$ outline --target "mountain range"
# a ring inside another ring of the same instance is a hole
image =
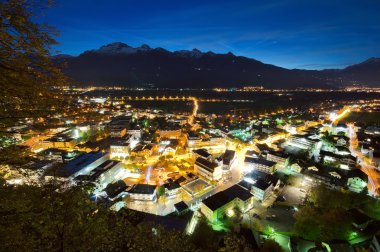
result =
[[[86,51],[77,56],[63,55],[52,56],[57,64],[65,63],[64,71],[74,83],[85,85],[114,85],[131,87],[148,86],[171,88],[203,88],[226,87],[257,86],[263,86],[267,88],[286,88],[309,87],[319,88],[349,86],[355,84],[369,86],[380,86],[380,58],[371,58],[361,63],[349,66],[343,69],[312,70],[288,69],[261,62],[257,60],[241,56],[237,56],[231,53],[219,54],[211,52],[202,52],[198,49],[174,51],[172,52],[159,47],[153,48],[144,44],[139,47],[132,47],[124,43],[118,42],[103,46],[98,49]]]

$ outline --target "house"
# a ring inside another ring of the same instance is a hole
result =
[[[308,134],[304,135],[299,134],[295,134],[290,136],[287,142],[290,145],[303,149],[310,149],[318,142],[320,142],[316,139],[314,139],[313,140],[312,135]]]
[[[126,135],[127,133],[127,125],[132,121],[132,117],[130,116],[118,116],[114,118],[108,123],[107,127],[111,137],[122,137]]]
[[[51,148],[66,150],[71,150],[76,146],[77,142],[77,140],[76,139],[66,135],[67,134],[63,134],[59,133],[41,142],[41,147],[42,145],[44,149]]]
[[[259,153],[253,150],[247,150],[245,156],[246,157],[257,158],[261,155]]]
[[[163,151],[162,154],[165,155],[173,155],[175,154],[177,149],[177,145],[171,144],[165,146]]]
[[[305,176],[312,180],[319,183],[323,183],[332,188],[338,189],[346,186],[346,181],[344,180],[345,176],[341,174],[341,170],[336,168],[322,166],[318,167],[315,166],[311,166],[304,170],[303,172]]]
[[[191,131],[187,133],[188,147],[191,148],[197,148],[200,144],[202,142],[202,138],[201,138],[200,134],[199,134],[195,132]]]
[[[135,184],[127,191],[131,199],[145,201],[156,201],[157,197],[157,187],[156,185],[142,184]]]
[[[163,129],[158,130],[159,137],[162,138],[177,138],[181,136],[182,132],[180,127],[175,127],[174,125],[171,127],[167,127]]]
[[[131,156],[146,157],[152,155],[154,150],[154,144],[137,144],[135,148],[132,150],[131,150],[130,154]]]
[[[91,182],[95,184],[96,185],[96,189],[99,191],[103,190],[108,184],[116,180],[120,180],[124,178],[125,172],[124,167],[123,169],[122,164],[120,161],[110,160],[106,160],[106,161],[102,163],[96,167],[86,174],[81,174],[74,179],[78,180]]]
[[[348,147],[350,143],[350,138],[346,137],[348,136],[340,135],[334,135],[333,134],[332,139],[334,142],[336,146],[341,146]]]
[[[295,171],[293,172],[301,173],[301,172],[303,168],[303,167],[302,163],[298,160],[291,165],[290,166],[290,170]]]
[[[130,147],[131,147],[129,142],[122,140],[114,142],[110,146],[110,157],[113,158],[124,158],[129,156],[130,152]]]
[[[165,189],[165,193],[167,197],[173,197],[181,193],[181,185],[180,187],[179,183],[173,182],[168,182],[163,185]]]
[[[264,200],[269,197],[271,193],[273,190],[273,186],[271,182],[263,180],[256,180],[251,186],[251,192],[257,200]]]
[[[257,170],[262,171],[267,173],[272,174],[275,172],[275,167],[276,163],[275,162],[266,160],[261,158],[257,158],[245,157],[244,161],[245,167],[246,165],[246,170],[250,171],[253,170]]]
[[[128,187],[126,183],[122,180],[119,180],[113,183],[108,184],[104,190],[109,198],[112,199],[116,198],[118,196],[124,192]]]
[[[202,214],[204,214],[209,221],[214,222],[221,218],[225,216],[231,216],[235,214],[235,210],[239,210],[241,212],[245,212],[253,207],[253,196],[250,192],[237,184],[223,191],[219,192],[212,196],[202,201],[200,208]]]
[[[353,169],[355,170],[351,170],[343,171],[347,180],[347,186],[349,190],[354,192],[358,193],[362,192],[366,187],[367,189],[368,177],[368,176],[359,169]]]
[[[267,154],[266,159],[269,161],[275,162],[276,163],[278,167],[284,167],[288,164],[289,156],[281,152],[269,151]]]
[[[214,180],[218,180],[222,178],[222,168],[217,163],[213,162],[210,161],[201,157],[198,157],[195,161],[194,169],[197,174],[207,179],[212,181]]]
[[[60,163],[65,163],[73,159],[79,155],[83,152],[75,151],[70,152],[65,150],[54,148],[50,148],[48,149],[47,149],[38,153],[38,155],[43,157],[46,160],[56,161]]]
[[[182,214],[188,211],[189,209],[187,205],[184,201],[181,201],[175,204],[174,205],[175,212],[178,214]]]
[[[349,134],[349,129],[345,123],[338,123],[337,125],[333,125],[331,128],[331,130],[332,134],[337,135],[343,135],[348,136]]]
[[[135,125],[133,127],[128,129],[126,132],[127,134],[132,136],[133,138],[137,139],[141,139],[143,131],[142,130],[139,126]]]
[[[323,161],[326,162],[336,163],[341,169],[346,169],[346,170],[355,168],[356,162],[356,158],[350,154],[344,153],[346,152],[339,153],[339,151],[335,153],[329,151],[321,150],[320,153],[320,155]]]
[[[280,180],[275,176],[264,172],[258,171],[252,171],[244,176],[244,179],[238,184],[250,191],[254,196],[256,198],[260,200],[264,200],[268,197],[269,197],[272,191],[279,188],[280,184]]]
[[[197,149],[192,151],[193,157],[194,161],[195,160],[199,157],[201,157],[210,161],[214,158],[213,157],[206,149]]]
[[[222,154],[218,159],[219,163],[222,167],[222,169],[226,171],[229,170],[232,164],[235,159],[236,153],[235,151],[226,149],[225,153]]]

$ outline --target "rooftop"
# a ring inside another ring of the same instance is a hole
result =
[[[248,191],[239,185],[235,184],[237,185],[235,185],[208,198],[203,201],[203,205],[204,204],[213,211],[214,211],[225,205],[235,199],[238,198],[243,201],[245,201],[252,197],[253,195]]]
[[[128,192],[131,194],[154,194],[155,191],[157,186],[156,185],[142,184],[136,184],[132,186],[132,187]]]
[[[101,152],[92,152],[88,153],[84,153],[80,155],[74,159],[68,162],[63,168],[63,169],[67,174],[67,176],[70,176],[76,173],[87,166],[106,155],[107,155],[107,153]]]
[[[208,161],[208,160],[201,157],[198,157],[195,162],[196,165],[200,166],[205,169],[211,172],[213,172],[216,167],[217,167],[219,166],[215,163]]]

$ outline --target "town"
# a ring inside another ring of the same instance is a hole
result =
[[[380,100],[326,101],[311,106],[273,110],[254,115],[233,109],[228,113],[202,113],[198,109],[211,103],[228,102],[224,99],[208,99],[191,96],[131,96],[115,97],[78,95],[87,91],[60,90],[77,106],[79,112],[75,114],[57,113],[54,117],[32,120],[25,118],[16,125],[8,128],[8,137],[1,142],[5,145],[15,145],[32,152],[34,160],[21,167],[1,166],[8,173],[6,183],[13,186],[56,180],[63,181],[70,186],[87,184],[92,186],[88,197],[93,201],[102,203],[114,211],[129,209],[157,216],[184,216],[185,226],[182,231],[189,235],[196,231],[199,222],[205,221],[216,231],[227,231],[242,227],[256,231],[256,243],[269,238],[274,240],[286,251],[304,251],[315,246],[311,234],[308,241],[292,237],[296,232],[298,237],[312,233],[307,227],[300,227],[302,220],[309,222],[308,216],[301,215],[302,209],[322,204],[324,197],[341,204],[342,195],[376,201],[374,206],[350,205],[345,213],[349,221],[347,228],[342,227],[329,238],[340,241],[322,244],[329,251],[349,251],[356,246],[370,246],[373,252],[380,250],[376,226],[379,222],[380,209],[376,199],[380,194],[380,127],[370,115],[380,112]],[[177,111],[154,108],[156,103],[180,103],[184,109]],[[142,102],[148,106],[143,108],[137,106],[136,102]],[[250,100],[233,100],[235,104]]]

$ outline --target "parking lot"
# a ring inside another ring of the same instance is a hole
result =
[[[293,216],[295,212],[294,208],[289,206],[275,204],[271,206],[273,207],[268,208],[265,218],[262,219],[262,222],[263,226],[269,226],[273,228],[277,232],[290,232],[292,229],[294,223],[294,219]]]

